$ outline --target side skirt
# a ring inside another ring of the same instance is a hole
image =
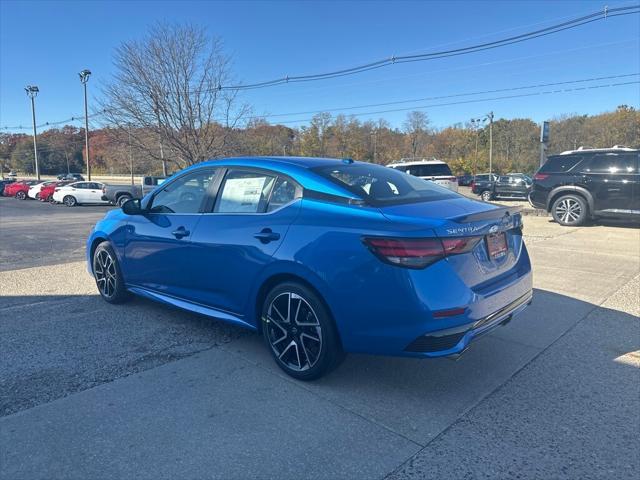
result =
[[[185,310],[227,322],[255,331],[258,329],[254,326],[239,317],[228,312],[218,310],[208,306],[191,302],[137,286],[127,286],[127,290],[134,294],[162,303],[176,307]]]

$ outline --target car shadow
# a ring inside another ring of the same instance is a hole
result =
[[[576,228],[588,228],[604,226],[611,227],[619,228],[623,228],[640,229],[640,219],[636,220],[623,219],[611,218],[597,218],[599,219],[591,220]],[[551,217],[548,223],[557,223]]]

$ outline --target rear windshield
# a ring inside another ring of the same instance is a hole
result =
[[[452,172],[447,164],[433,163],[435,164],[404,165],[400,165],[392,167],[393,168],[412,175],[421,177],[428,176],[452,176]]]
[[[345,188],[356,195],[362,198],[370,205],[379,206],[432,201],[458,197],[458,195],[445,188],[395,169],[372,164],[347,164],[339,166],[323,167],[317,167],[313,169],[318,174]]]
[[[576,155],[559,155],[555,156],[550,156],[544,164],[539,170],[539,172],[550,173],[562,173],[570,171],[574,167],[582,160],[582,156]]]

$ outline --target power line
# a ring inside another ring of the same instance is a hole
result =
[[[287,76],[255,83],[229,86],[218,85],[217,90],[244,90],[264,88],[282,84],[322,80],[356,74],[396,64],[424,61],[462,55],[497,48],[538,38],[585,25],[597,21],[610,18],[640,13],[640,5],[612,8],[606,7],[599,11],[540,29],[498,40],[455,49],[410,55],[395,56],[348,68],[318,74]]]
[[[565,93],[584,90],[604,88],[636,84],[640,84],[640,81],[634,81],[600,85],[577,87],[575,88],[536,92],[486,98],[457,101],[457,102],[440,103],[403,108],[382,110],[356,113],[350,115],[355,117],[389,113],[418,110],[430,108],[476,103],[515,98],[529,97],[543,95]],[[277,124],[289,124],[309,122],[313,118],[298,119],[298,120],[281,121]]]
[[[278,117],[288,117],[298,115],[321,113],[329,111],[344,111],[383,106],[411,103],[421,101],[434,100],[459,97],[521,90],[570,84],[630,77],[635,76],[639,76],[640,72],[635,73],[606,76],[581,79],[559,82],[538,84],[532,85],[480,91],[439,96],[427,97],[389,102],[352,106],[328,108],[328,109],[305,111],[252,116],[247,119],[271,118]]]

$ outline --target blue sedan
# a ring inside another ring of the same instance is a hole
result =
[[[426,181],[387,167],[354,161],[319,158],[276,157],[270,158],[236,158],[205,162],[179,172],[140,200],[130,200],[121,209],[110,211],[94,228],[87,241],[88,270],[94,277],[101,296],[109,303],[122,303],[134,294],[259,331],[277,364],[288,374],[303,381],[317,378],[335,368],[348,352],[355,352],[425,358],[460,354],[478,337],[520,313],[532,300],[532,270],[522,234],[522,218],[518,210],[472,200]]]

